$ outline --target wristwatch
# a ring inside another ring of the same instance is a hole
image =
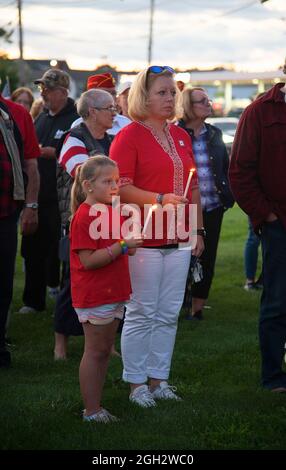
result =
[[[156,198],[156,202],[159,204],[162,204],[162,202],[164,195],[163,193],[158,193],[160,194],[157,194]]]
[[[38,209],[38,205],[39,206],[37,202],[33,202],[31,203],[25,203],[25,208],[30,208],[35,210]]]
[[[204,227],[201,228],[196,230],[196,234],[203,237],[204,238],[206,238],[206,231]]]

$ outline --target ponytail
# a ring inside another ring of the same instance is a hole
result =
[[[72,216],[73,216],[80,205],[80,204],[84,202],[86,198],[86,196],[83,191],[81,181],[81,166],[78,166],[76,169],[75,179],[72,186],[71,193],[71,212]]]

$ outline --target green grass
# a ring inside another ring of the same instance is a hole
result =
[[[261,389],[259,383],[260,364],[257,333],[259,294],[243,291],[243,247],[247,229],[246,218],[237,207],[226,214],[219,249],[215,279],[209,300],[212,310],[205,310],[205,321],[194,323],[180,319],[170,382],[177,385],[179,393],[184,397],[183,403],[161,402],[156,409],[138,409],[128,401],[128,386],[121,381],[121,360],[112,357],[104,393],[104,405],[121,419],[120,423],[106,426],[82,423],[80,416],[82,405],[78,381],[78,368],[83,346],[83,338],[71,338],[68,361],[54,363],[53,358],[53,303],[49,302],[49,309],[45,313],[22,315],[15,313],[21,305],[23,278],[21,270],[22,260],[18,258],[14,300],[9,334],[15,344],[13,351],[13,367],[9,370],[0,370],[0,408],[1,436],[0,445],[2,449],[91,449],[95,450],[118,449],[166,450],[173,449],[285,449],[285,420],[286,402],[284,396],[275,395]]]

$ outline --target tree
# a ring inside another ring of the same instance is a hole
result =
[[[6,82],[7,77],[9,77],[10,84],[11,90],[13,90],[17,88],[19,83],[18,72],[18,68],[15,62],[9,59],[7,55],[4,53],[0,51],[0,89],[4,89],[3,88]]]
[[[13,29],[8,30],[7,27],[8,25],[9,27],[11,23],[7,23],[9,24],[6,26],[0,26],[0,40],[2,40],[2,38],[5,42],[10,43],[12,42],[11,37],[14,31]]]
[[[12,91],[17,87],[19,82],[18,73],[18,68],[14,61],[10,60],[6,52],[0,49],[0,89],[2,89],[6,82],[7,77],[9,77],[10,85]],[[3,41],[7,43],[12,43],[11,37],[13,33],[13,29],[9,29],[10,23],[4,26],[0,26],[0,43]]]

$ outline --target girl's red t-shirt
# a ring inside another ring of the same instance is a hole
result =
[[[71,290],[73,307],[80,308],[85,308],[94,307],[106,304],[127,301],[130,297],[131,287],[128,264],[128,254],[118,256],[114,261],[103,267],[96,269],[86,269],[81,263],[78,252],[85,249],[94,250],[105,248],[113,244],[121,238],[120,228],[124,219],[117,214],[113,214],[116,209],[106,205],[107,212],[103,214],[86,203],[82,203],[76,212],[71,222],[70,235],[71,244],[70,257],[71,283]],[[104,230],[104,234],[103,238],[98,236],[98,229]],[[119,233],[116,233],[116,228]]]

